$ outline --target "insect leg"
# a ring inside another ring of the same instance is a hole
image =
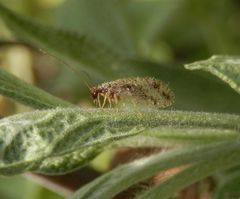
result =
[[[113,96],[115,104],[116,106],[118,103],[118,98],[116,94],[113,95]]]
[[[100,98],[100,94],[98,92],[97,97],[97,101],[100,108],[101,108]]]
[[[108,95],[109,108],[113,107],[112,106],[111,101],[111,99]]]
[[[109,98],[108,95],[108,94],[107,92],[104,96],[104,100],[101,108],[104,108],[107,98]]]
[[[115,104],[116,112],[118,112],[117,103],[118,105],[118,96],[115,94],[113,94],[113,100]]]

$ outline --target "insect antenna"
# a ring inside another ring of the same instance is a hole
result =
[[[57,60],[64,65],[69,67],[72,71],[78,74],[81,78],[81,80],[88,88],[90,90],[92,86],[90,86],[88,82],[83,78],[83,72],[90,80],[90,77],[87,72],[82,70],[80,71],[78,70],[74,67],[70,65],[56,56],[50,53],[43,50],[44,49],[39,49],[39,51],[45,55],[47,55],[51,57],[52,57]]]

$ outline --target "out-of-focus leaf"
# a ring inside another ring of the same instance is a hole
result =
[[[134,184],[150,177],[159,172],[172,168],[189,164],[193,164],[199,162],[209,162],[213,165],[209,165],[209,170],[207,170],[208,164],[199,163],[203,167],[196,167],[200,170],[201,169],[205,171],[205,173],[198,172],[197,168],[193,176],[192,173],[194,172],[185,172],[185,174],[188,174],[193,177],[199,176],[207,173],[206,172],[212,173],[215,169],[222,168],[229,166],[228,164],[219,164],[219,160],[223,160],[225,156],[231,154],[227,160],[231,160],[229,164],[234,164],[234,162],[240,162],[235,160],[240,150],[240,145],[235,141],[230,142],[220,143],[215,144],[207,145],[200,147],[193,147],[165,152],[135,161],[131,163],[121,166],[113,170],[98,178],[92,182],[81,188],[72,196],[72,199],[88,199],[92,198],[105,199],[109,199],[130,186]],[[156,198],[165,197],[165,194],[169,194],[168,195],[176,193],[171,189],[176,187],[171,186],[165,190],[164,194],[160,194],[153,196],[154,192],[151,196],[145,198]],[[176,181],[176,185],[185,185],[189,182],[191,178],[185,180],[181,179]],[[157,193],[158,189],[154,191]],[[181,180],[182,184],[179,183]],[[194,171],[193,169],[190,171]]]
[[[63,28],[81,34],[88,35],[94,38],[98,41],[100,41],[114,51],[119,54],[121,54],[126,57],[135,55],[134,40],[129,29],[128,19],[124,15],[121,9],[122,1],[102,0],[70,0],[65,2],[58,10],[56,20],[59,25]]]
[[[53,96],[46,92],[23,81],[7,72],[3,71],[5,70],[0,69],[0,94],[1,94],[10,98],[26,105],[29,106],[40,109],[53,108],[60,106],[61,107],[68,107],[75,106],[59,98]]]
[[[43,199],[41,198],[48,199],[63,199],[63,197],[59,195],[58,194],[58,193],[51,192],[51,191],[32,181],[30,181],[22,176],[18,175],[19,176],[7,177],[9,178],[3,177],[0,178],[0,197],[4,199]],[[14,189],[15,191],[12,190]]]
[[[88,36],[75,33],[58,29],[56,27],[48,25],[35,21],[23,16],[16,14],[0,4],[0,15],[6,23],[17,36],[29,42],[30,42],[38,47],[51,52],[62,57],[75,62],[75,63],[84,65],[89,72],[97,76],[102,76],[99,74],[108,74],[109,70],[109,67],[113,67],[120,63],[120,62],[124,62],[123,58],[114,53],[108,48],[102,44],[93,39],[90,39]]]
[[[240,197],[240,189],[239,191],[240,183],[240,173],[239,171],[239,170],[226,175],[224,175],[219,179],[215,193],[213,198],[216,199],[234,198],[236,198]],[[239,166],[238,168],[239,169]]]
[[[128,20],[129,26],[135,37],[134,39],[138,42],[150,42],[159,34],[166,29],[163,29],[168,25],[178,8],[185,2],[181,0],[159,0],[143,1],[133,0],[129,0],[122,3],[122,12],[124,12]]]
[[[172,196],[176,193],[180,191],[184,188],[192,184],[197,181],[215,173],[235,166],[240,164],[239,156],[240,148],[239,141],[234,142],[236,143],[229,144],[228,149],[226,147],[224,150],[216,151],[214,155],[210,158],[200,159],[200,163],[196,163],[173,176],[143,193],[136,198],[140,199],[149,199],[147,198],[156,199],[166,199]]]
[[[131,0],[123,1],[99,0],[71,0],[65,2],[58,10],[56,20],[63,28],[75,31],[80,33],[90,35],[110,46],[113,50],[126,56],[133,55],[139,52],[139,47],[141,48],[142,43],[150,45],[149,41],[153,39],[167,24],[176,11],[178,7],[182,4],[182,0],[164,0],[142,1]],[[134,49],[136,45],[138,49]]]
[[[24,188],[28,182],[24,177],[20,176],[15,176],[7,178],[5,177],[0,177],[0,196],[7,199],[15,199],[19,198],[20,199],[24,199],[23,195],[24,197],[25,190]],[[15,189],[15,191],[11,191],[14,189]]]
[[[210,59],[202,61],[198,61],[190,64],[185,65],[186,68],[192,70],[201,69],[205,71],[209,72],[215,75],[227,83],[240,94],[240,57],[228,56],[219,56],[215,55],[210,58]]]
[[[100,152],[110,144],[114,145],[114,142],[127,137],[132,136],[157,127],[162,127],[162,131],[173,129],[182,133],[182,128],[197,129],[201,129],[201,132],[208,132],[210,128],[220,132],[226,132],[226,135],[230,133],[228,140],[236,139],[237,134],[239,134],[239,116],[226,114],[212,114],[184,112],[158,111],[144,111],[140,113],[135,111],[116,111],[112,109],[107,110],[97,109],[66,109],[58,109],[34,112],[21,114],[0,120],[0,154],[1,158],[0,167],[0,174],[5,175],[10,175],[17,174],[28,171],[34,171],[51,174],[65,173],[84,165],[91,160]],[[153,146],[151,140],[148,146]],[[232,137],[232,133],[236,133],[236,136]],[[132,147],[137,145],[128,145]]]

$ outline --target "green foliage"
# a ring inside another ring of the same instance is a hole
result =
[[[143,125],[136,125],[137,121],[130,123],[125,114],[120,117],[115,117],[107,112],[103,113],[95,110],[67,109],[54,109],[56,110],[37,111],[30,113],[26,113],[18,115],[1,120],[1,158],[2,156],[0,171],[1,175],[11,175],[21,173],[27,171],[36,171],[50,174],[65,173],[84,165],[101,151],[106,145],[114,140],[118,140],[128,136],[138,134],[144,130]]]
[[[133,111],[127,112],[117,112],[113,110],[100,111],[95,109],[54,109],[56,110],[37,111],[30,113],[21,114],[1,120],[0,125],[1,149],[1,158],[0,173],[3,175],[11,175],[29,171],[37,171],[42,173],[53,174],[68,172],[85,165],[109,144],[114,144],[113,139],[115,141],[147,131],[151,131],[151,129],[158,127],[159,138],[161,138],[161,132],[169,131],[173,128],[175,133],[182,132],[182,128],[186,128],[190,125],[189,131],[200,130],[199,133],[209,132],[209,129],[214,128],[214,132],[210,131],[212,137],[223,130],[227,136],[223,139],[235,140],[239,133],[239,116],[231,115],[219,115],[198,113],[159,111],[150,111],[138,113]],[[152,146],[152,144],[146,140],[144,146]],[[130,142],[128,146],[135,146]],[[173,135],[172,139],[176,139]]]
[[[214,56],[207,60],[185,65],[186,69],[200,69],[211,73],[220,78],[216,79],[211,74],[187,71],[174,62],[162,63],[173,59],[173,53],[177,56],[184,42],[184,36],[188,38],[189,49],[199,48],[199,41],[190,43],[190,40],[203,39],[206,33],[199,31],[193,33],[186,28],[181,29],[183,33],[177,35],[169,30],[173,28],[168,27],[167,23],[171,19],[173,23],[179,24],[185,12],[178,12],[191,6],[196,20],[199,13],[195,10],[205,10],[200,6],[196,7],[189,2],[185,7],[180,0],[163,1],[157,0],[149,2],[142,1],[78,0],[71,0],[60,8],[56,18],[60,28],[19,15],[0,5],[0,15],[16,36],[65,60],[80,64],[94,77],[99,79],[122,76],[129,76],[135,74],[156,76],[160,73],[163,80],[168,81],[176,96],[176,108],[183,110],[205,110],[209,112],[146,109],[142,111],[128,108],[117,110],[113,109],[79,108],[24,82],[0,69],[0,90],[1,94],[26,105],[43,110],[37,110],[8,117],[0,120],[0,175],[12,175],[19,174],[29,171],[55,175],[70,172],[88,164],[93,158],[106,149],[126,146],[131,147],[161,147],[170,146],[171,150],[140,159],[118,167],[100,177],[79,189],[72,197],[73,199],[84,198],[111,198],[125,189],[162,171],[178,167],[183,169],[178,173],[158,184],[136,195],[137,198],[169,198],[192,183],[224,170],[240,166],[239,154],[240,150],[239,140],[240,126],[240,96],[239,56]],[[225,173],[225,181],[221,181],[216,193],[216,197],[223,195],[224,190],[235,192],[234,185],[239,181],[239,173]],[[173,38],[179,44],[168,54],[158,47],[168,41],[170,35],[168,31],[175,34]],[[222,44],[214,35],[219,31],[213,30],[209,33],[220,50]],[[229,41],[231,37],[226,34],[224,42],[230,44],[229,52],[235,52],[234,43]],[[212,26],[213,20],[198,21],[198,30],[208,21],[207,25]],[[211,18],[212,10],[206,10],[206,19]],[[209,41],[208,45],[211,54],[215,46]],[[158,59],[156,55],[165,53],[164,58]],[[196,51],[192,50],[191,60],[196,56]],[[213,2],[211,5],[213,8],[219,4]],[[221,0],[220,5],[227,1]],[[173,21],[172,16],[178,16]],[[180,60],[187,55],[183,54]],[[189,18],[189,24],[193,23]],[[236,113],[229,114],[220,112]],[[210,113],[214,111],[219,113]]]
[[[176,167],[177,166],[189,164],[197,164],[180,173],[154,188],[149,190],[138,198],[167,198],[173,194],[173,190],[178,191],[195,181],[209,175],[214,171],[232,166],[240,163],[236,159],[240,150],[238,142],[234,141],[225,143],[208,145],[200,148],[191,147],[186,149],[176,150],[155,155],[135,161],[132,163],[121,166],[102,176],[82,188],[73,195],[72,199],[78,199],[82,198],[86,199],[91,198],[97,198],[101,199],[110,198],[121,191],[127,188],[131,185],[144,179],[150,177],[157,172]],[[220,164],[224,159],[227,160],[226,164]],[[226,159],[225,154],[229,157]],[[222,155],[218,156],[220,152]]]
[[[1,15],[6,22],[9,27],[21,38],[32,43],[40,48],[42,48],[55,54],[85,65],[89,67],[86,69],[91,69],[92,67],[100,73],[106,72],[107,68],[105,70],[102,66],[108,67],[120,61],[116,55],[112,54],[110,50],[102,45],[98,44],[98,42],[90,39],[85,36],[87,35],[78,35],[71,32],[62,30],[43,24],[39,23],[35,21],[34,22],[29,19],[25,17],[19,16],[8,9],[0,5],[0,9]]]
[[[65,107],[69,107],[73,106],[73,105],[58,98],[53,96],[42,90],[32,86],[12,75],[1,69],[0,70],[0,94],[1,94],[10,98],[18,101],[26,105],[31,107],[40,109],[53,108],[58,106]]]
[[[75,0],[65,2],[64,6],[60,7],[57,13],[57,17],[56,22],[64,29],[79,33],[80,34],[88,35],[92,38],[94,38],[102,43],[107,45],[111,50],[125,57],[136,54],[136,51],[132,42],[133,40],[129,27],[123,12],[121,12],[121,7],[123,3],[115,1],[107,0],[90,0],[92,1],[84,0],[81,1]],[[111,11],[114,10],[114,12]]]
[[[12,176],[12,177],[5,178],[7,177],[1,177],[0,180],[0,189],[1,197],[5,199],[34,199],[43,199],[41,198],[48,199],[63,199],[63,197],[59,195],[54,192],[52,192],[47,189],[43,187],[40,187],[39,184],[28,180],[22,176]],[[14,187],[14,192],[13,190]]]
[[[196,110],[216,112],[229,112],[240,113],[240,109],[235,107],[240,107],[240,97],[225,85],[215,81],[211,76],[203,77],[198,74],[187,71],[177,64],[167,64],[160,61],[156,63],[151,57],[146,57],[142,51],[132,53],[125,48],[121,49],[121,53],[113,50],[110,46],[109,42],[111,41],[111,46],[118,46],[115,42],[128,43],[131,37],[125,40],[126,35],[119,30],[110,30],[117,34],[123,35],[109,39],[107,43],[103,42],[109,38],[101,28],[98,31],[92,30],[92,34],[88,34],[90,28],[82,24],[83,19],[79,21],[71,22],[75,16],[73,13],[77,13],[76,17],[86,12],[78,12],[72,9],[85,9],[92,9],[92,16],[97,15],[95,4],[89,3],[93,0],[89,1],[69,1],[67,7],[63,6],[64,10],[58,20],[63,22],[69,18],[69,26],[73,28],[64,29],[66,25],[58,27],[52,25],[48,25],[16,14],[5,8],[0,6],[0,14],[17,37],[20,37],[38,47],[50,52],[55,55],[59,56],[63,60],[70,61],[70,64],[78,67],[82,66],[81,70],[86,70],[91,76],[94,82],[104,81],[115,78],[131,76],[153,76],[170,83],[170,88],[174,91],[177,98],[174,108],[186,110]],[[133,5],[118,2],[118,4],[112,7],[106,3],[101,3],[98,12],[102,12],[101,8],[113,14],[112,10],[115,6],[118,11],[125,13],[124,9],[129,9],[128,6],[145,6],[134,1]],[[102,17],[96,16],[93,24],[85,22],[94,29],[95,24],[100,24],[99,20],[102,19],[102,23],[106,24],[105,20],[108,16]],[[111,22],[116,24],[120,27],[123,20],[116,12],[111,20],[118,20]],[[170,19],[172,12],[179,6],[176,4],[173,9],[166,1],[165,3],[170,8],[166,10],[166,14]],[[158,1],[149,5],[150,10],[162,4]],[[101,39],[94,36],[97,34],[106,36],[107,38]],[[221,94],[226,98],[219,98],[219,90],[221,90]],[[153,16],[154,20],[158,18],[157,14]],[[136,13],[137,19],[141,15]],[[79,32],[79,29],[84,30],[88,30]],[[89,21],[92,17],[88,16]],[[65,17],[65,11],[67,12]],[[119,20],[122,22],[117,22]]]
[[[239,165],[239,161],[235,161],[239,156],[239,142],[234,143],[228,143],[227,150],[221,150],[221,146],[219,151],[217,151],[221,153],[221,156],[215,152],[215,155],[209,159],[204,159],[209,156],[207,154],[205,158],[201,159],[200,163],[196,163],[188,168],[182,171],[158,185],[150,189],[143,194],[137,198],[145,199],[149,198],[154,199],[166,199],[170,197],[175,193],[182,190],[185,187],[195,182],[216,172],[226,169],[230,168],[236,165]],[[234,149],[231,148],[233,145]]]
[[[238,196],[240,193],[239,189],[240,183],[240,178],[239,167],[235,167],[232,171],[221,174],[219,175],[221,176],[217,176],[219,181],[218,184],[216,191],[214,195],[214,199],[223,199],[227,197],[229,197],[229,198]]]
[[[188,69],[194,70],[197,69],[201,69],[211,73],[217,76],[227,83],[234,89],[239,93],[240,93],[240,70],[239,63],[240,65],[240,60],[238,57],[230,56],[213,56],[209,59],[204,61],[197,62],[184,66]]]

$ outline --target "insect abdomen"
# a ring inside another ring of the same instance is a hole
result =
[[[142,78],[138,77],[134,78],[120,79],[114,81],[102,84],[97,87],[99,92],[102,94],[100,95],[106,95],[106,93],[108,93],[110,100],[114,96],[118,98],[129,98],[133,101],[137,103],[141,103],[145,104],[149,106],[154,106],[160,108],[162,108],[170,106],[174,101],[174,93],[169,89],[168,85],[163,82],[160,80],[154,78],[146,77]]]

